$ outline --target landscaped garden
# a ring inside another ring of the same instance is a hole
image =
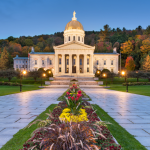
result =
[[[127,149],[129,150],[134,149],[138,149],[145,150],[144,146],[143,146],[131,135],[117,123],[105,112],[97,105],[92,105],[84,99],[85,97],[88,98],[88,97],[85,93],[81,91],[77,85],[73,84],[62,96],[57,99],[60,100],[59,105],[53,104],[47,108],[47,109],[25,128],[16,133],[13,138],[4,145],[1,149],[3,150],[8,149],[12,150],[17,149],[27,150],[31,149],[36,150],[56,150],[60,149],[65,150],[75,150],[79,149],[96,150],[100,149],[103,150],[114,150]],[[119,145],[116,141],[116,139],[119,143]]]

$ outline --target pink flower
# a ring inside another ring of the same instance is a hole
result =
[[[70,95],[70,93],[68,92],[65,93],[68,95]]]
[[[72,97],[70,96],[67,98],[70,99]]]
[[[81,94],[81,91],[78,91],[78,94]]]
[[[73,102],[74,98],[74,97],[71,97]]]
[[[77,96],[79,99],[82,95],[81,94],[77,94]]]

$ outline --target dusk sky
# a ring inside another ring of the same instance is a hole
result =
[[[150,0],[0,0],[0,39],[5,39],[11,36],[17,37],[22,36],[31,36],[45,34],[52,34],[56,32],[60,32],[64,31],[66,25],[72,18],[74,9],[76,12],[76,16],[78,21],[82,23],[85,31],[98,31],[103,28],[104,25],[107,24],[112,28],[116,28],[118,27],[122,29],[124,27],[127,29],[134,29],[140,25],[145,29],[150,23],[150,10],[149,8],[150,4]]]

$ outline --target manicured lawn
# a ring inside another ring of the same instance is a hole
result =
[[[20,86],[12,86],[4,85],[0,85],[0,96],[11,94],[18,93],[20,93]],[[40,84],[30,84],[32,85],[28,84],[26,84],[22,86],[22,92],[28,91],[35,90],[39,89]]]
[[[22,148],[23,148],[23,144],[31,137],[31,133],[37,128],[37,124],[39,123],[33,125],[29,128],[18,130],[20,131],[16,133],[11,140],[10,140],[0,149],[3,150],[18,150]],[[35,120],[39,119],[44,120],[48,117],[45,113],[49,113],[49,109],[50,110],[52,111],[57,104],[53,104],[49,106],[46,110],[47,111],[45,111],[38,116]]]
[[[97,110],[96,112],[98,116],[99,116],[102,121],[111,122],[109,123],[112,123],[107,125],[109,130],[121,146],[122,146],[123,150],[146,150],[146,148],[137,141],[134,137],[134,136],[129,133],[115,121],[114,120],[114,119],[109,116],[106,112],[97,105],[93,105],[96,110]]]
[[[128,86],[128,92],[131,93],[137,94],[141,95],[150,96],[150,85],[139,85],[135,86]],[[109,86],[111,87],[108,89],[115,90],[125,92],[126,92],[126,86],[122,86],[121,84],[111,84],[109,85],[108,83],[108,87]]]

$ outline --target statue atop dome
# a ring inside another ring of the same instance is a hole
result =
[[[73,15],[72,21],[73,20],[77,20],[76,16],[75,18],[76,12],[74,10]]]

